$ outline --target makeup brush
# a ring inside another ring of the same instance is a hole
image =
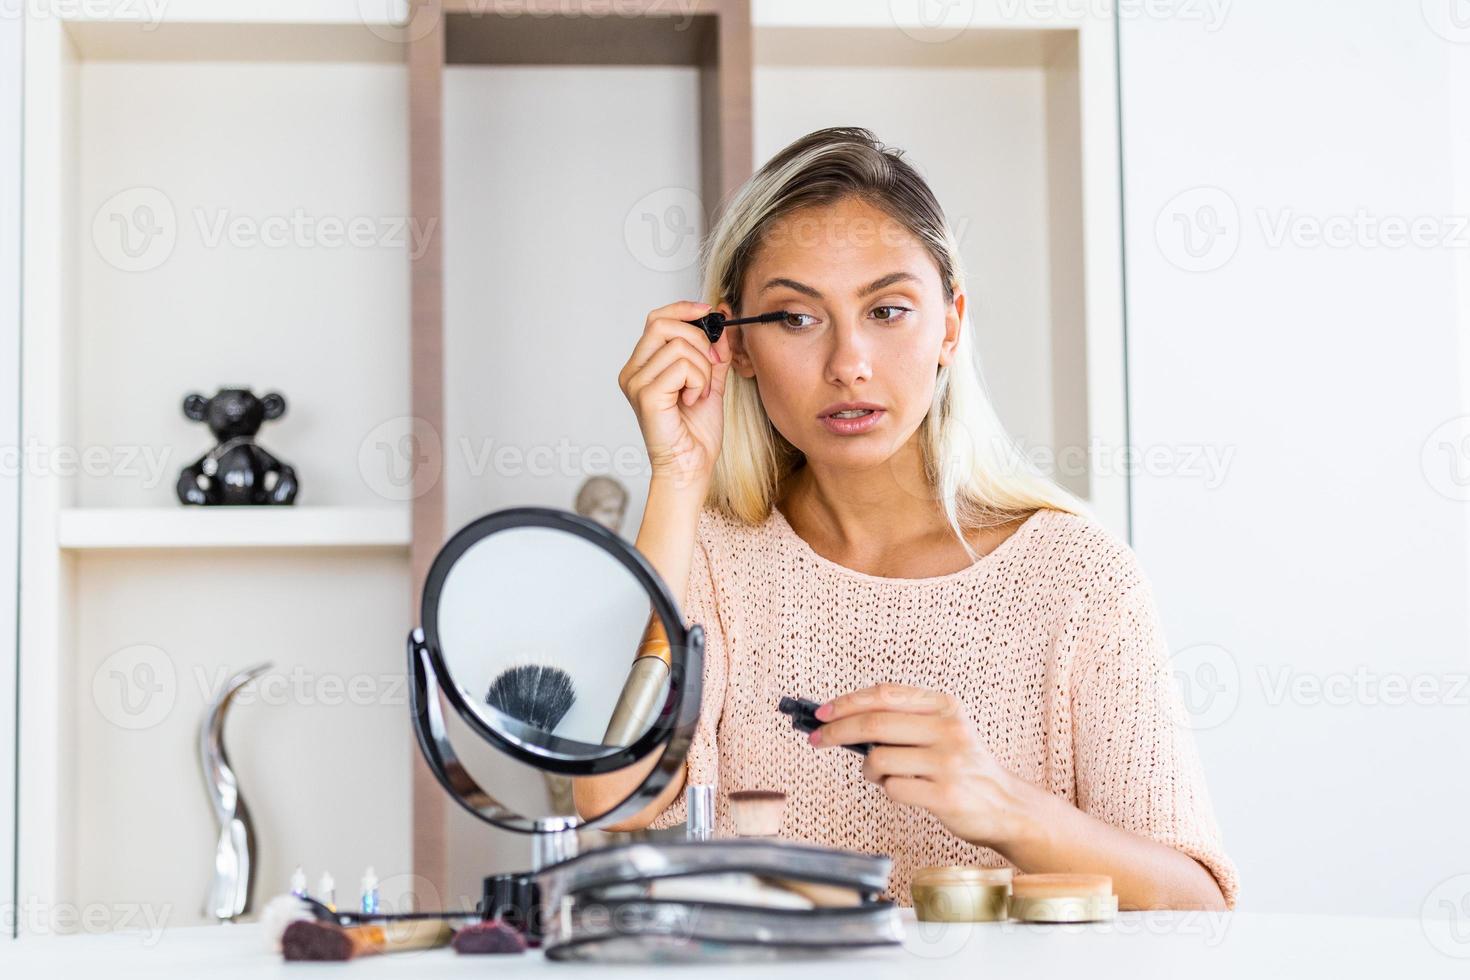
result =
[[[727,326],[780,321],[792,315],[785,311],[775,311],[755,316],[733,319],[728,319],[720,312],[712,312],[696,320],[686,321],[703,330],[711,343],[716,343]]]
[[[744,790],[731,792],[728,797],[731,807],[736,837],[774,837],[778,835],[787,797],[784,792],[763,790]]]
[[[574,686],[568,673],[558,668],[542,665],[520,665],[505,670],[491,682],[485,700],[488,705],[524,723],[548,732],[552,732],[571,708],[575,700]]]
[[[289,923],[282,936],[281,947],[285,959],[289,961],[343,961],[364,955],[434,948],[448,944],[453,936],[453,929],[444,920],[422,920],[400,924],[393,928],[378,924],[343,926],[323,921],[300,920]]]

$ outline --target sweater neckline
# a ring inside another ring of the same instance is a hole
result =
[[[1018,539],[1033,532],[1047,510],[1041,507],[1035,511],[1003,541],[994,549],[964,568],[938,576],[918,577],[893,577],[873,575],[838,563],[816,552],[807,541],[796,532],[779,508],[773,504],[771,508],[772,520],[779,536],[790,541],[799,552],[821,567],[853,579],[871,584],[900,586],[942,584],[957,581],[994,566],[1014,546]]]

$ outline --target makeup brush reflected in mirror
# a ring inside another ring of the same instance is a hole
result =
[[[575,702],[575,689],[570,675],[560,668],[537,664],[526,664],[509,668],[497,676],[490,686],[485,699],[486,704],[522,722],[548,733],[554,733],[556,728]]]

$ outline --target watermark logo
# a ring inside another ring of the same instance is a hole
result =
[[[92,226],[92,237],[99,254],[107,263],[123,272],[143,272],[158,268],[171,256],[178,238],[177,220],[172,202],[161,190],[151,187],[133,187],[115,194],[102,204],[94,215]]]
[[[1240,243],[1241,229],[1239,211],[1232,197],[1218,187],[1202,186],[1184,191],[1174,197],[1161,210],[1155,222],[1155,238],[1160,251],[1170,263],[1185,271],[1204,272],[1219,269],[1233,257]]]
[[[1202,643],[1183,648],[1173,656],[1173,674],[1185,712],[1183,724],[1193,730],[1209,730],[1227,722],[1239,705],[1241,686],[1239,667],[1231,652],[1218,644]]]
[[[1430,433],[1421,450],[1421,470],[1430,487],[1442,496],[1455,501],[1470,501],[1470,415],[1447,420]]]
[[[1470,874],[1459,874],[1439,883],[1428,895],[1421,909],[1421,925],[1427,939],[1436,950],[1444,955],[1459,959],[1470,959]]]
[[[417,0],[356,0],[359,20],[373,36],[387,41],[408,44],[429,36],[440,22],[442,5],[437,3],[424,3]]]
[[[93,245],[106,263],[124,272],[144,272],[159,268],[172,256],[182,234],[206,249],[386,249],[406,252],[411,261],[422,257],[437,230],[437,218],[421,223],[407,215],[313,213],[302,207],[265,215],[240,213],[227,208],[192,207],[181,218],[167,194],[155,187],[132,187],[114,194],[96,212],[92,226]]]
[[[153,645],[138,644],[115,651],[99,665],[93,676],[92,689],[94,702],[104,718],[115,726],[127,730],[141,730],[153,727],[167,718],[177,699],[177,677],[174,663],[165,651]]]
[[[163,22],[165,10],[169,0],[11,0],[0,3],[0,19],[9,19],[24,16],[33,20],[56,18],[67,20],[104,21],[137,25],[145,33],[153,31]]]
[[[957,38],[973,24],[976,11],[975,0],[889,0],[889,13],[891,22],[909,37],[922,42],[941,43]]]
[[[173,911],[173,905],[127,902],[107,903],[95,902],[83,904],[45,902],[31,895],[14,904],[7,902],[0,905],[0,931],[8,937],[13,933],[26,937],[85,934],[126,933],[128,939],[138,942],[143,948],[153,948],[161,941]]]
[[[420,496],[437,485],[443,470],[443,444],[438,432],[425,419],[409,416],[400,416],[381,423],[365,435],[359,446],[358,457],[359,472],[366,485],[379,496],[389,501],[408,501]]]
[[[1470,43],[1470,0],[1421,0],[1421,12],[1425,21],[1433,32],[1439,36],[1454,43]]]
[[[675,272],[691,268],[698,260],[701,234],[704,218],[703,202],[696,193],[686,188],[669,187],[657,190],[642,197],[627,212],[624,223],[624,241],[629,252],[643,267],[656,272]]]

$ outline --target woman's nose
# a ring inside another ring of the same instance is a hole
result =
[[[872,375],[872,361],[869,338],[865,337],[859,321],[843,314],[834,320],[834,329],[830,331],[831,345],[827,365],[828,380],[835,385],[847,387],[870,379]]]

